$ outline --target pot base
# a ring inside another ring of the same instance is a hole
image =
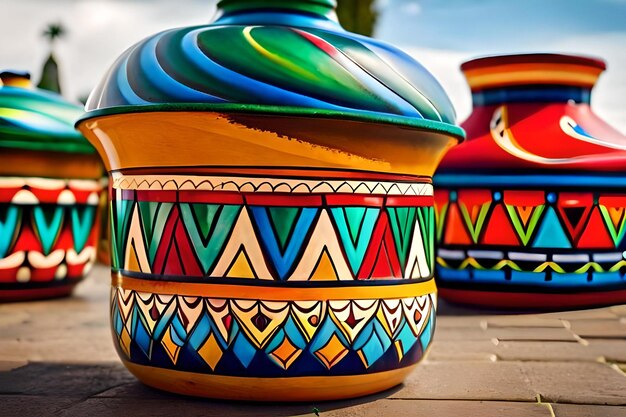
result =
[[[591,308],[626,303],[626,290],[577,293],[528,293],[493,291],[481,291],[443,288],[439,287],[439,296],[447,301],[459,304],[490,308],[527,310],[525,309],[554,310],[573,308]]]
[[[122,361],[127,369],[143,383],[154,388],[179,394],[217,399],[274,402],[320,401],[344,399],[363,396],[386,390],[400,384],[413,370],[417,364],[394,370],[362,375],[322,377],[262,378],[235,377],[178,371],[135,364],[127,361]]]

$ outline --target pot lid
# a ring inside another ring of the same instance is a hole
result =
[[[493,88],[529,85],[555,85],[581,87],[590,89],[594,86],[599,76],[606,68],[605,62],[601,59],[575,55],[543,53],[527,54],[499,55],[479,58],[462,63],[461,68],[467,80],[472,92]]]
[[[94,153],[95,151],[85,138],[74,127],[74,123],[82,112],[81,108],[63,99],[60,95],[44,90],[33,87],[28,73],[15,71],[5,71],[0,73],[0,148],[7,148],[37,151],[52,151],[78,153]]]
[[[141,41],[122,54],[91,94],[86,107],[88,112],[83,119],[109,114],[154,111],[195,110],[297,115],[371,121],[416,127],[444,132],[462,138],[464,133],[456,126],[454,109],[446,93],[434,77],[421,65],[405,53],[385,43],[345,31],[337,22],[335,12],[336,0],[220,0],[218,4],[218,19],[208,25],[167,30]]]

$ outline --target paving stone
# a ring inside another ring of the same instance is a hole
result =
[[[182,415],[189,417],[223,416],[242,417],[254,416],[259,417],[275,417],[301,415],[314,416],[313,409],[317,405],[305,404],[282,404],[278,405],[237,402],[215,401],[204,399],[180,397],[175,398],[144,400],[146,399],[134,399],[130,401],[126,399],[110,398],[91,398],[79,403],[59,414],[64,417],[81,417],[85,416],[114,417],[124,416],[143,417],[168,417]]]
[[[513,362],[431,362],[421,364],[407,379],[404,386],[397,392],[390,395],[390,398],[417,399],[491,400],[496,401],[536,401],[536,394],[530,387],[529,380],[523,375],[521,363]]]
[[[574,320],[570,321],[570,330],[584,339],[593,338],[611,338],[626,339],[626,324],[622,323],[616,319],[600,319],[596,320]]]
[[[0,359],[16,361],[27,361],[31,359],[28,354],[21,349],[20,342],[16,340],[4,340],[0,339]]]
[[[496,346],[495,353],[499,360],[512,361],[583,361],[596,362],[602,355],[580,343],[565,342],[533,341],[500,341]]]
[[[107,390],[115,386],[135,381],[134,377],[119,363],[107,365],[70,365],[39,363],[30,363],[26,366],[7,372],[0,372],[0,394],[51,396],[85,398]]]
[[[31,316],[27,313],[23,311],[16,309],[13,304],[7,304],[3,305],[0,305],[0,331],[10,326],[16,325],[21,325],[25,323],[29,320]]]
[[[622,417],[626,416],[626,407],[616,406],[584,405],[562,404],[552,404],[552,408],[555,414],[555,417]]]
[[[427,358],[430,361],[469,361],[478,360],[493,361],[497,359],[495,354],[496,346],[493,342],[488,340],[482,341],[449,341],[436,339],[433,343]]]
[[[2,356],[0,359],[0,372],[8,372],[13,370],[27,365],[28,361],[20,359],[16,359],[9,357]]]
[[[486,331],[492,338],[496,338],[500,341],[565,341],[576,342],[577,338],[567,329],[563,327],[559,328],[546,328],[524,327],[507,327],[505,328],[499,328],[487,329]]]
[[[518,403],[491,401],[409,400],[380,400],[373,403],[344,408],[336,408],[328,411],[323,403],[318,406],[321,417],[365,417],[369,416],[420,417],[456,417],[460,416],[485,417],[547,417],[551,416],[548,408],[537,403]],[[315,414],[301,414],[302,417],[310,417]]]
[[[550,313],[546,313],[542,314],[543,317],[550,318],[554,318],[566,320],[585,320],[608,319],[615,318],[618,316],[608,308],[600,308],[596,309],[589,309],[566,311],[562,311]]]
[[[543,402],[615,405],[626,405],[626,377],[607,364],[584,362],[571,363],[545,362],[525,362],[522,368],[524,374],[530,381],[531,388],[541,396]]]
[[[218,415],[223,416],[307,416],[315,416],[313,409],[317,409],[321,417],[351,417],[384,416],[407,417],[458,416],[461,409],[464,415],[479,417],[549,417],[550,413],[547,407],[534,403],[514,403],[483,401],[444,401],[410,400],[391,400],[383,399],[375,401],[360,400],[341,402],[334,402],[315,404],[278,405],[262,404],[246,404],[196,399],[180,398],[152,401],[141,400],[130,402],[113,398],[93,398],[75,405],[59,415],[70,417],[88,415],[109,416],[130,415],[138,417],[144,416],[159,417],[180,414],[183,403],[185,417]]]
[[[185,397],[163,391],[147,386],[135,379],[134,380],[126,383],[117,385],[109,389],[103,391],[93,396],[95,398],[120,398],[133,399],[156,400],[179,400]]]
[[[437,328],[470,328],[483,329],[484,316],[477,316],[473,315],[471,316],[442,316],[438,315],[436,324]]]
[[[626,304],[622,305],[621,305],[610,307],[609,310],[610,312],[618,316],[622,317],[626,317]]]
[[[0,414],[4,417],[28,417],[32,416],[43,417],[57,415],[77,401],[73,398],[26,395],[17,395],[11,396],[3,395],[0,400]]]
[[[514,315],[512,316],[493,316],[489,317],[485,320],[487,328],[518,327],[527,328],[564,328],[565,326],[563,320],[556,318],[539,315]]]
[[[578,340],[573,333],[564,327],[558,328],[517,327],[489,328],[485,329],[473,328],[444,328],[437,329],[435,336],[437,340],[457,341],[468,340],[490,340],[494,339],[503,340],[521,340],[552,341],[566,341],[575,342]]]
[[[492,336],[479,326],[473,327],[437,327],[435,334],[435,340],[448,341],[488,341],[492,339]]]

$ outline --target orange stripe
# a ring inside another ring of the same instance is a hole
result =
[[[112,272],[112,286],[134,291],[162,294],[172,294],[186,296],[197,296],[219,298],[226,298],[249,299],[271,301],[284,301],[289,300],[302,301],[363,299],[386,299],[416,297],[436,292],[436,286],[433,278],[428,281],[408,284],[376,285],[341,287],[310,288],[274,287],[204,283],[186,283],[167,281],[144,280],[125,276],[121,273]]]
[[[602,71],[597,68],[592,68],[580,65],[562,64],[555,65],[537,64],[512,64],[493,67],[475,69],[466,71],[465,75],[471,88],[476,89],[488,87],[495,87],[507,85],[515,85],[531,83],[550,84],[564,84],[580,86],[592,86],[597,80]]]

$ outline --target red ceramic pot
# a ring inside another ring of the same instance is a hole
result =
[[[606,64],[601,60],[577,56],[545,54],[488,57],[472,60],[461,66],[471,88],[474,110],[463,125],[469,141],[448,152],[435,176],[438,217],[438,239],[437,274],[442,297],[467,304],[511,308],[556,308],[593,306],[626,302],[625,260],[626,156],[626,138],[593,113],[590,104],[590,92]]]

